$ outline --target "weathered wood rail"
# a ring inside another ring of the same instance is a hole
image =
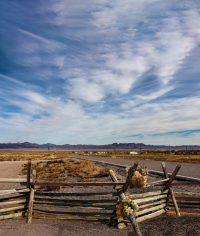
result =
[[[188,192],[175,192],[175,196],[181,213],[184,214],[196,214],[200,215],[200,193]],[[170,210],[172,206],[172,202],[170,200],[168,206]]]
[[[123,191],[128,189],[127,183],[118,181],[113,171],[111,171],[111,177],[113,182],[56,182],[38,181],[35,177],[35,173],[32,169],[31,161],[28,163],[27,178],[0,178],[0,183],[21,183],[23,187],[20,189],[16,189],[0,190],[0,220],[12,219],[22,217],[26,217],[29,224],[31,223],[34,218],[70,220],[82,220],[110,222],[116,219],[116,205],[119,198],[126,199],[126,195],[135,202],[139,207],[136,213],[131,216],[125,217],[124,222],[130,221],[137,235],[141,235],[138,223],[158,216],[169,211],[169,209],[175,209],[178,216],[180,213],[191,212],[200,215],[200,193],[182,192],[176,192],[172,191],[172,185],[177,173],[180,168],[179,166],[176,167],[174,172],[169,176],[166,171],[165,167],[163,164],[165,178],[148,184],[148,186],[161,186],[161,190],[139,193],[130,193]],[[47,186],[54,187],[54,186],[65,187],[65,191],[45,191],[40,189]],[[76,187],[75,190],[71,191],[71,187]],[[98,186],[98,192],[96,189]]]

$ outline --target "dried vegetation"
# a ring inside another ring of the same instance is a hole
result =
[[[200,163],[200,150],[181,150],[177,151],[173,150],[169,151],[170,150],[140,150],[142,151],[135,150],[138,154],[133,155],[129,153],[134,150],[79,150],[75,151],[69,150],[48,150],[50,151],[44,150],[32,150],[25,149],[27,150],[0,150],[0,161],[7,161],[30,160],[44,160],[48,159],[48,160],[52,159],[53,160],[66,158],[72,155],[88,156],[95,157],[109,157],[114,158],[137,159],[146,159],[162,161],[182,162],[189,163]]]
[[[129,153],[133,150],[105,150],[103,153],[102,150],[98,150],[100,151],[94,150],[92,151],[90,150],[86,151],[79,152],[81,153],[81,155],[94,157],[105,157],[131,159],[136,159],[140,160],[145,159],[161,161],[183,162],[188,163],[200,163],[200,151],[196,150],[192,151],[193,150],[184,151],[180,150],[180,151],[171,150],[173,151],[163,150],[140,150],[142,151],[134,150],[139,154],[135,154],[133,155]]]
[[[34,163],[33,165],[33,169],[35,169],[37,174],[37,179],[41,180],[67,180],[71,178],[69,177],[78,177],[78,179],[85,180],[92,178],[97,178],[106,177],[110,174],[107,168],[96,165],[94,162],[90,161],[78,160],[71,158],[66,158],[68,159],[48,162],[42,162]],[[24,174],[25,174],[27,167],[26,163],[24,166]]]
[[[0,150],[0,161],[14,161],[33,160],[44,160],[48,159],[48,160],[52,159],[52,160],[56,159],[60,159],[68,157],[68,156],[71,152],[72,151],[54,150],[46,151],[48,150]]]

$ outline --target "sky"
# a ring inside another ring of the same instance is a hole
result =
[[[0,142],[22,142],[26,141],[39,143],[72,144],[106,144],[116,142],[142,142],[148,144],[184,145],[195,144],[200,144],[200,6],[200,0],[111,0],[1,0],[0,5]]]

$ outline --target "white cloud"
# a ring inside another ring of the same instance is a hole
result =
[[[157,40],[156,39],[156,44],[159,49],[160,46],[160,50],[156,50],[155,60],[157,65],[156,68],[156,74],[160,77],[162,82],[166,84],[171,80],[176,72],[180,69],[181,65],[184,61],[191,51],[193,49],[198,45],[198,41],[190,33],[185,30],[185,24],[181,24],[181,20],[177,20],[177,18],[173,18],[168,20],[167,20],[165,24],[163,29],[159,32],[158,32],[156,36]]]
[[[93,24],[99,25],[96,30],[97,34],[101,34],[106,27],[112,30],[108,34],[114,41],[111,47],[110,41],[102,43],[101,48],[94,48],[92,52],[95,57],[89,58],[87,54],[81,54],[82,63],[78,73],[75,72],[75,78],[70,81],[70,74],[74,74],[74,68],[68,70],[69,76],[65,75],[67,84],[70,84],[71,95],[74,95],[74,99],[79,98],[88,102],[98,102],[105,99],[111,95],[123,95],[128,94],[146,73],[151,70],[160,83],[160,91],[157,89],[151,97],[156,98],[165,94],[165,92],[169,92],[169,88],[173,88],[176,73],[180,70],[186,58],[198,44],[199,40],[199,32],[198,28],[192,27],[187,27],[195,20],[191,20],[188,16],[193,14],[195,19],[199,17],[195,9],[182,12],[176,16],[173,15],[161,20],[160,26],[154,34],[141,38],[134,35],[129,35],[129,30],[120,31],[120,26],[134,23],[135,25],[141,18],[133,19],[128,17],[124,18],[122,16],[132,11],[134,5],[129,1],[122,2],[117,1],[117,4],[108,3],[103,1],[102,6],[98,12],[94,14],[95,16]],[[142,1],[141,6],[136,11],[143,15],[147,15],[148,5],[146,1]],[[115,39],[117,33],[120,39],[123,34],[128,35],[128,38],[123,38],[122,42],[116,42]],[[89,89],[91,97],[84,90],[83,85]],[[102,7],[105,3],[106,7]],[[104,15],[108,16],[105,19]],[[118,20],[122,21],[119,24]],[[98,23],[103,21],[104,23]],[[151,25],[151,20],[149,24]]]
[[[101,100],[105,97],[104,93],[99,85],[86,80],[87,79],[75,79],[77,80],[73,80],[71,84],[72,88],[70,94],[74,99],[74,97],[77,98],[82,99],[87,102],[98,102]]]
[[[84,52],[73,46],[74,54],[64,53],[68,46],[57,41],[51,40],[31,32],[21,29],[18,30],[26,36],[27,43],[24,39],[20,49],[23,53],[18,62],[23,65],[35,67],[35,71],[40,79],[45,77],[55,78],[57,71],[53,72],[54,68],[58,69],[60,74],[66,82],[66,94],[70,94],[71,98],[93,103],[102,101],[111,95],[115,96],[128,94],[140,80],[149,70],[153,71],[154,76],[157,76],[160,83],[160,92],[156,91],[155,95],[162,95],[169,83],[172,83],[175,75],[181,67],[187,57],[198,43],[199,37],[199,30],[197,26],[199,15],[196,9],[191,9],[167,15],[164,19],[160,19],[160,23],[154,33],[144,36],[143,29],[138,28],[138,23],[144,23],[147,27],[151,28],[155,22],[150,19],[155,13],[152,6],[158,3],[162,5],[159,0],[146,1],[134,1],[126,0],[122,2],[118,0],[114,2],[100,0],[96,2],[90,1],[86,4],[79,1],[77,2],[60,0],[52,3],[46,8],[41,7],[40,12],[55,12],[55,19],[51,20],[54,25],[54,20],[60,22],[60,33],[64,35],[68,28],[68,19],[79,19],[83,14],[82,23],[78,29],[72,32],[71,38],[78,33],[79,43],[89,40],[94,42],[97,41],[97,37],[101,38],[101,44],[94,46],[88,45],[88,50]],[[73,27],[77,26],[75,22]]]
[[[20,56],[16,62],[18,64],[23,66],[30,67],[34,68],[37,73],[37,68],[42,74],[43,68],[41,67],[48,67],[50,71],[52,67],[56,67],[60,68],[64,66],[65,62],[65,56],[62,55],[63,50],[67,49],[66,45],[60,42],[50,39],[44,37],[29,31],[25,30],[19,28],[18,31],[20,34],[16,42],[18,43],[16,50],[19,56]]]
[[[101,5],[100,9],[93,13],[94,20],[93,24],[101,30],[110,30],[110,28],[126,27],[127,28],[131,27],[132,28],[139,21],[141,21],[141,18],[146,16],[147,14],[148,16],[148,9],[149,5],[153,3],[159,1],[157,0],[139,0],[141,1],[133,0],[134,1],[126,0],[122,1],[118,0],[116,1],[100,1],[98,2],[102,4]]]
[[[6,119],[0,118],[1,124],[0,126],[3,131],[6,126],[7,133],[1,137],[1,141],[10,140],[12,136],[14,141],[20,141],[22,137],[26,137],[26,140],[33,141],[37,140],[41,142],[74,143],[100,143],[111,142],[115,138],[119,141],[128,142],[134,140],[128,136],[140,133],[147,134],[146,140],[149,140],[148,134],[160,132],[164,132],[177,130],[190,129],[199,129],[199,113],[197,112],[200,108],[200,97],[177,99],[175,104],[174,100],[152,104],[145,103],[140,106],[137,106],[128,113],[115,113],[109,112],[105,113],[87,112],[76,102],[68,101],[64,102],[58,99],[54,99],[52,98],[37,92],[30,92],[27,94],[23,94],[26,103],[19,102],[19,105],[24,109],[22,114],[14,114]],[[36,114],[41,115],[37,120],[33,118]],[[42,116],[43,113],[47,113],[48,115]],[[35,111],[32,113],[29,111]]]

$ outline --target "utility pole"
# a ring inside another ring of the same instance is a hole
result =
[[[169,154],[171,154],[171,145],[169,143]]]

